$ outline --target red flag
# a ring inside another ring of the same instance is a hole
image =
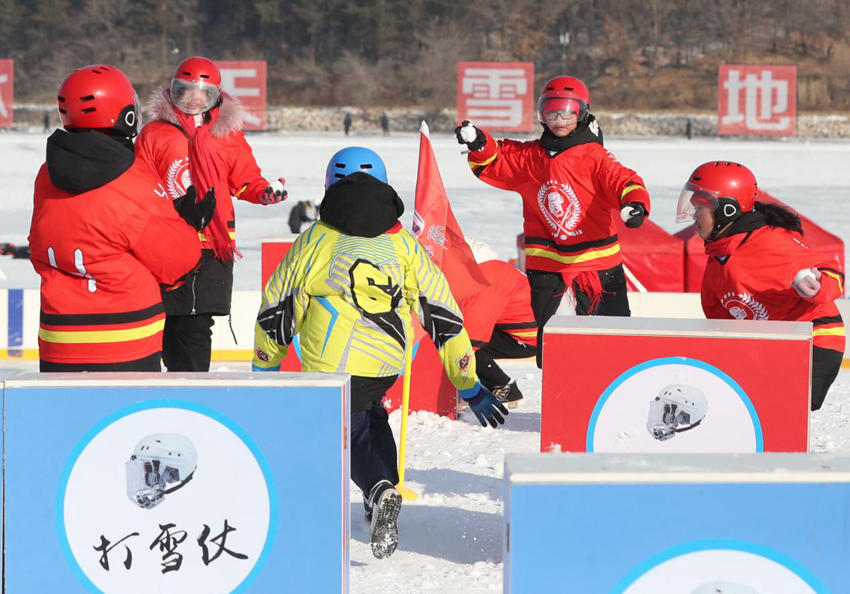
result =
[[[452,211],[439,171],[431,143],[427,124],[423,122],[420,131],[420,144],[413,227],[414,234],[446,277],[455,300],[461,305],[465,319],[464,324],[472,337],[484,336],[483,340],[488,340],[496,319],[478,320],[492,317],[483,313],[490,308],[483,307],[474,315],[469,315],[465,303],[479,300],[490,285],[479,268]]]

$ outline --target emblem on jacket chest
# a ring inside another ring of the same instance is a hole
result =
[[[748,293],[740,293],[732,291],[724,294],[720,300],[722,305],[729,313],[733,318],[741,320],[745,319],[758,320],[765,320],[769,319],[769,313],[766,307]]]
[[[169,167],[166,176],[167,190],[169,195],[173,200],[186,194],[188,188],[192,183],[190,172],[188,157],[174,160]]]
[[[569,184],[548,179],[539,189],[537,195],[538,208],[555,238],[564,239],[582,234],[581,230],[576,231],[576,227],[581,219],[582,207],[575,192]]]

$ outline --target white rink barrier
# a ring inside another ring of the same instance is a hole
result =
[[[551,592],[604,592],[614,594],[687,594],[730,593],[837,594],[850,592],[847,575],[850,537],[845,519],[850,515],[850,458],[830,455],[780,454],[627,455],[599,454],[507,454],[505,465],[505,502],[503,550],[504,593]]]
[[[35,289],[0,289],[0,359],[37,359],[37,340],[39,313],[39,291]],[[249,361],[252,355],[254,321],[261,301],[260,290],[238,290],[233,292],[231,322],[236,339],[235,343],[226,317],[216,317],[212,335],[213,361]],[[698,293],[647,293],[629,292],[629,299],[633,317],[703,318]],[[850,298],[838,300],[838,306],[846,323],[850,323]],[[558,313],[563,314],[571,313],[566,298]],[[844,357],[850,357],[850,345],[848,345]]]
[[[247,592],[269,594],[283,591],[345,593],[349,590],[349,375],[332,374],[250,373],[176,374],[138,373],[45,374],[23,373],[3,382],[3,426],[4,592]]]

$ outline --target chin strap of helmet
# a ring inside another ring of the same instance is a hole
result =
[[[691,430],[691,429],[695,428],[701,424],[702,419],[701,419],[696,422],[686,427],[680,428],[675,428],[672,430],[676,433],[679,433]]]
[[[172,487],[168,489],[162,491],[163,495],[172,493],[177,490],[181,488],[191,481],[194,475],[194,470],[188,477],[179,483]]]
[[[709,239],[717,239],[721,237],[737,219],[741,216],[742,212],[738,203],[735,199],[726,197],[719,198],[717,207],[714,211],[714,219],[715,223]]]

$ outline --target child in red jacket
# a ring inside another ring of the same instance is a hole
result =
[[[264,178],[241,129],[245,113],[240,103],[221,89],[222,79],[220,71],[212,60],[196,56],[183,60],[176,69],[169,88],[163,88],[155,93],[150,108],[153,118],[142,130],[136,143],[137,156],[158,173],[170,197],[174,199],[183,194],[189,184],[195,185],[202,196],[213,188],[217,204],[214,214],[199,234],[202,250],[202,265],[181,288],[163,293],[166,316],[163,344],[163,361],[168,371],[209,371],[213,317],[230,315],[235,247],[236,223],[232,197],[257,204],[270,205],[283,201],[287,196],[283,178],[270,182]]]
[[[601,131],[589,110],[589,93],[584,83],[575,77],[559,76],[546,82],[538,102],[538,117],[544,129],[540,139],[527,142],[508,140],[495,141],[489,134],[466,121],[456,129],[458,142],[469,146],[468,161],[475,175],[490,185],[520,193],[523,203],[526,267],[531,289],[532,306],[539,332],[557,309],[567,287],[571,287],[576,297],[576,313],[580,315],[630,315],[625,279],[614,217],[620,215],[628,227],[639,227],[650,211],[650,200],[643,181],[634,171],[622,165],[603,147]],[[538,366],[542,359],[538,349]]]
[[[778,205],[756,202],[757,182],[751,171],[740,163],[718,162],[704,163],[692,173],[680,196],[676,221],[695,221],[698,234],[706,243],[706,252],[709,256],[701,291],[702,305],[706,318],[799,321],[811,321],[813,325],[813,358],[811,410],[819,410],[840,368],[845,344],[845,328],[834,300],[843,294],[844,276],[836,262],[814,255],[803,242],[801,222],[796,214]]]
[[[135,157],[132,139],[136,134],[139,109],[135,91],[124,73],[110,65],[95,65],[77,69],[66,78],[58,91],[58,107],[64,129],[56,130],[47,140],[46,160],[35,181],[33,214],[29,237],[30,259],[41,280],[41,309],[39,327],[40,371],[160,371],[164,311],[159,286],[175,284],[198,264],[201,254],[197,231],[188,224],[210,215],[216,204],[212,195],[196,203],[194,187],[172,204],[156,174]]]

